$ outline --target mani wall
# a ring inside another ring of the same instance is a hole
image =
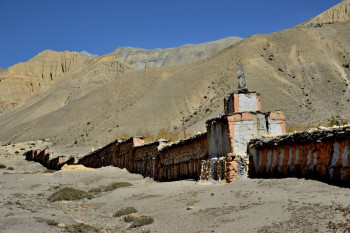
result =
[[[251,140],[248,146],[248,152],[250,160],[249,167],[249,177],[270,177],[274,178],[285,177],[300,177],[319,180],[338,185],[350,187],[350,125],[346,125],[348,126],[317,129],[289,134],[271,138],[263,138]]]
[[[260,95],[255,92],[247,92],[243,93],[234,93],[224,99],[224,114],[214,119],[208,120],[206,123],[207,132],[198,134],[190,138],[170,144],[165,140],[160,140],[149,143],[144,143],[143,137],[133,137],[126,140],[117,140],[79,159],[77,163],[90,167],[97,168],[105,166],[115,166],[121,168],[125,168],[131,172],[141,174],[146,177],[150,177],[159,181],[167,181],[183,179],[191,179],[200,180],[204,182],[233,182],[239,178],[247,176],[247,145],[250,140],[265,135],[276,135],[285,133],[285,117],[281,111],[277,111],[265,113],[261,112]],[[41,162],[45,166],[49,167],[53,169],[58,169],[71,160],[64,157],[50,159],[49,152],[39,152],[31,151],[26,153],[27,159]],[[37,153],[46,153],[45,159],[32,159],[32,154]]]
[[[158,181],[167,181],[185,179],[192,179],[199,180],[201,168],[201,161],[207,158],[208,152],[206,133],[201,133],[187,139],[176,142],[171,144],[167,144],[167,140],[163,139],[145,144],[142,137],[133,137],[127,140],[118,140],[108,145],[81,158],[78,163],[88,167],[98,168],[99,167],[112,165],[121,168],[125,168],[130,172],[140,174],[146,177],[150,177]]]
[[[75,163],[77,158],[73,157],[69,157],[63,156],[52,157],[49,152],[49,148],[47,148],[43,150],[36,149],[38,150],[32,150],[28,151],[23,154],[26,158],[26,160],[31,161],[39,162],[40,163],[45,167],[52,170],[59,170],[66,164],[71,165]]]

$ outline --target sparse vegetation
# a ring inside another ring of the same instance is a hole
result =
[[[0,164],[0,169],[5,169],[7,167],[3,164]]]
[[[322,124],[313,125],[311,124],[303,125],[299,123],[300,124],[295,125],[291,125],[286,127],[286,132],[289,133],[297,131],[305,131],[311,128],[317,128]]]
[[[78,224],[71,225],[66,227],[66,231],[72,233],[80,233],[89,232],[87,231],[92,232],[90,231],[95,232],[99,232],[99,229],[90,225],[82,223],[78,223]]]
[[[56,170],[52,170],[48,169],[42,172],[43,173],[54,173],[55,171]]]
[[[127,182],[117,182],[110,184],[105,187],[104,189],[105,193],[107,191],[112,191],[119,188],[125,187],[132,186],[132,184]]]
[[[77,200],[85,198],[91,199],[95,197],[94,196],[84,191],[72,188],[63,188],[59,190],[51,195],[48,199],[49,201],[53,202],[63,200]]]
[[[331,126],[337,125],[337,120],[340,120],[342,125],[346,125],[349,123],[340,117],[336,118],[333,116],[332,117],[328,124],[326,125],[329,127],[333,127]]]
[[[135,219],[133,223],[131,224],[131,228],[133,228],[142,226],[151,224],[155,221],[154,220],[152,217],[148,216],[142,216],[139,218]]]
[[[102,189],[100,188],[96,188],[89,190],[88,193],[97,194],[101,193],[102,191]]]
[[[33,217],[35,218],[37,222],[41,223],[45,223],[44,222],[48,224],[49,225],[53,226],[57,226],[59,223],[54,220],[46,219],[39,217]]]
[[[97,188],[90,189],[88,192],[88,193],[93,194],[99,194],[103,192],[113,191],[114,190],[119,188],[132,186],[132,184],[128,182],[115,182],[106,186],[102,186]]]
[[[152,133],[148,130],[144,131],[140,130],[136,132],[135,136],[140,136],[144,137],[145,142],[151,142],[159,139],[162,138],[168,139],[170,141],[175,142],[173,141],[178,141],[185,138],[183,138],[183,133],[182,131],[178,132],[173,132],[164,128],[161,128],[158,132]],[[114,138],[114,140],[121,138],[126,139],[131,137],[132,136],[126,133],[122,133],[120,134],[116,134]],[[193,134],[192,133],[188,133],[186,132],[187,137],[193,136]]]
[[[127,207],[122,209],[121,209],[114,214],[113,216],[115,217],[119,217],[130,214],[139,212],[137,211],[138,210],[133,207]]]
[[[58,226],[59,223],[54,220],[46,220],[46,223],[49,225],[54,226]]]
[[[305,131],[311,128],[317,128],[321,126],[321,123],[320,123],[316,125],[312,124],[308,124],[304,125],[299,123],[298,125],[291,125],[286,127],[286,132],[289,133],[296,131]],[[340,117],[336,118],[333,116],[332,117],[329,121],[329,123],[325,126],[327,127],[331,127],[335,125],[337,125],[337,120],[340,120],[342,125],[347,125],[348,123],[348,122],[344,120],[344,119]]]

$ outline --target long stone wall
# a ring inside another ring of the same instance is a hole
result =
[[[47,149],[42,150],[36,149],[38,150],[32,150],[28,151],[23,154],[26,158],[26,160],[31,161],[38,162],[42,164],[45,167],[52,170],[59,170],[66,164],[70,165],[75,163],[75,157],[57,156],[54,157],[50,154],[49,149],[45,148]]]
[[[86,166],[95,168],[112,165],[121,168],[125,168],[131,172],[140,174],[146,177],[150,177],[159,181],[164,181],[186,179],[193,179],[197,180],[200,178],[201,166],[201,161],[208,158],[208,152],[207,133],[201,133],[185,140],[182,140],[172,144],[166,145],[166,140],[160,140],[144,144],[142,138],[136,137],[121,141],[115,141],[102,148],[87,155],[80,159],[78,163]]]
[[[287,177],[291,176],[309,178],[343,186],[350,186],[350,125],[342,127],[336,127],[305,131],[271,138],[259,139],[254,139],[250,141],[248,148],[248,152],[250,160],[249,167],[249,177]]]
[[[134,148],[133,153],[133,158],[134,156],[131,172],[138,173],[144,176],[145,177],[153,177],[156,181],[158,176],[159,160],[159,151],[166,143],[166,141],[162,140],[161,141],[157,141],[141,145]]]
[[[162,181],[171,180],[188,179],[192,179],[199,180],[200,176],[201,168],[201,161],[208,158],[208,149],[207,134],[203,133],[195,136],[164,147],[160,150],[159,163],[156,169],[157,173],[157,180]]]

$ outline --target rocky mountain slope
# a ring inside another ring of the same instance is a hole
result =
[[[60,91],[69,93],[74,92],[74,96],[70,95],[66,97],[71,101],[77,93],[73,84],[74,81],[76,86],[82,85],[80,92],[86,93],[84,83],[89,86],[88,90],[94,89],[103,83],[135,69],[115,57],[116,56],[88,57],[76,52],[58,52],[47,50],[40,53],[29,61],[12,66],[0,74],[0,114],[5,112],[13,108],[20,106],[29,98],[33,96],[38,99],[37,94],[50,90],[54,85],[59,86],[65,83],[66,87]],[[56,108],[63,105],[47,104],[56,109]],[[46,108],[40,111],[46,111]]]
[[[152,49],[150,50],[137,48],[127,47],[122,47],[115,50],[109,55],[114,55],[136,68],[139,69],[168,66],[176,66],[183,65],[206,58],[210,55],[215,53],[227,47],[236,43],[241,40],[241,38],[235,37],[230,37],[211,42],[199,44],[189,44],[181,46],[175,48],[159,49]]]
[[[74,63],[84,64],[79,72],[56,79],[61,72],[59,68],[52,80],[70,80],[51,82],[51,88],[32,96],[26,103],[12,111],[0,116],[0,141],[13,142],[50,137],[57,145],[74,146],[98,146],[108,142],[117,134],[126,133],[135,134],[140,130],[156,131],[162,128],[172,131],[181,131],[183,116],[188,131],[196,132],[205,130],[205,121],[222,113],[224,97],[237,89],[237,72],[236,63],[239,59],[243,66],[249,90],[261,93],[263,111],[283,110],[286,116],[288,125],[325,123],[334,115],[350,120],[349,106],[350,102],[350,40],[350,20],[318,27],[298,27],[271,34],[251,36],[202,60],[182,66],[154,68],[135,70],[114,56],[107,56],[90,60],[79,59]],[[49,72],[45,77],[51,77]],[[119,71],[120,75],[113,75]]]
[[[6,70],[0,68],[0,115],[9,110],[22,105],[30,97],[47,90],[55,83],[59,80],[63,82],[72,78],[83,75],[85,79],[89,79],[95,83],[109,81],[111,77],[115,78],[131,70],[135,67],[139,69],[152,67],[171,66],[186,64],[200,60],[229,46],[242,39],[234,36],[220,40],[196,45],[185,45],[175,48],[150,50],[133,48],[120,48],[107,55],[99,56],[84,51],[80,52],[57,52],[49,50],[43,51],[33,58],[26,62],[17,64],[10,67]]]
[[[331,23],[343,22],[349,20],[350,20],[350,0],[343,0],[343,1],[335,6],[315,17],[299,25],[299,26],[316,25],[333,24]]]

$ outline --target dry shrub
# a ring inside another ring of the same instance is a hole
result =
[[[0,164],[0,169],[5,169],[7,167],[3,164]]]
[[[135,219],[133,223],[131,224],[131,228],[133,228],[142,226],[151,224],[155,221],[154,220],[152,217],[148,216],[142,216],[139,218]]]
[[[103,191],[107,192],[108,191],[112,191],[119,188],[125,187],[132,186],[132,184],[127,182],[117,182],[110,184],[103,188],[105,189]]]
[[[94,188],[90,190],[89,189],[88,193],[98,194],[102,192],[102,189],[100,188]]]
[[[178,141],[185,138],[184,137],[183,132],[177,132],[171,131],[167,129],[163,128],[161,128],[161,129],[154,133],[152,133],[148,130],[142,131],[143,130],[138,130],[134,136],[140,136],[144,137],[145,142],[150,142],[155,141],[161,138],[168,139],[168,140],[173,142]],[[114,140],[121,138],[125,139],[130,138],[130,135],[125,133],[115,135]],[[193,136],[193,133],[186,133],[186,138]]]
[[[300,124],[295,125],[291,125],[286,127],[286,131],[287,133],[291,133],[296,131],[298,132],[302,131],[306,131],[312,128],[317,128],[321,125],[319,124],[315,125],[309,124],[304,125],[299,123]]]
[[[82,223],[78,223],[78,224],[71,225],[66,227],[65,229],[66,231],[71,233],[90,232],[99,232],[99,229],[95,227],[91,226],[87,224]]]
[[[84,191],[72,188],[63,188],[52,194],[48,199],[49,201],[53,202],[63,200],[77,200],[85,198],[90,199],[94,198],[94,196]]]
[[[119,217],[130,214],[135,213],[139,212],[138,211],[136,208],[132,207],[128,207],[121,209],[114,214],[113,216],[115,217]]]

